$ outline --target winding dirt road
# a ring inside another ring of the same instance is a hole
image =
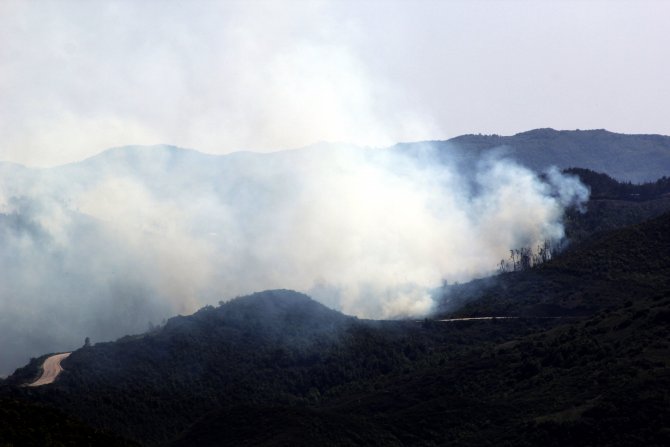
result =
[[[55,354],[47,358],[42,365],[42,375],[34,382],[27,386],[35,387],[53,383],[62,370],[61,361],[68,357],[72,353],[68,352],[68,353]]]

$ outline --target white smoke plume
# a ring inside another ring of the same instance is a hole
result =
[[[462,281],[491,273],[510,249],[564,237],[561,220],[564,208],[587,200],[588,190],[575,179],[552,170],[542,182],[535,173],[506,159],[492,156],[472,163],[457,161],[431,145],[413,146],[413,151],[397,149],[375,150],[324,144],[303,149],[267,154],[245,153],[213,156],[166,146],[117,148],[80,163],[39,170],[0,164],[0,298],[2,331],[0,369],[4,374],[31,355],[77,347],[87,335],[98,342],[146,329],[149,321],[157,322],[176,313],[189,313],[204,305],[268,288],[290,288],[308,293],[329,306],[354,315],[379,318],[425,315],[433,304],[430,291],[446,280]]]

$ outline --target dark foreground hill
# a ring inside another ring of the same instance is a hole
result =
[[[503,275],[494,293],[482,292],[483,298],[465,309],[496,313],[502,309],[523,314],[549,308],[567,312],[564,301],[545,303],[534,289],[551,286],[568,288],[568,295],[580,308],[581,318],[555,319],[563,323],[529,334],[486,340],[461,340],[465,348],[441,363],[422,360],[423,366],[381,375],[367,386],[358,387],[306,408],[262,405],[241,405],[215,411],[183,433],[172,445],[267,445],[417,445],[594,446],[667,445],[670,441],[670,334],[667,328],[670,323],[670,244],[670,214],[656,220],[610,234],[535,271]],[[527,324],[538,319],[528,318],[453,322],[425,321],[422,326],[425,331],[448,331],[454,328],[487,331],[496,326],[503,333],[515,324]],[[512,286],[516,295],[496,297]],[[592,271],[592,265],[602,265],[601,271]],[[441,344],[433,338],[431,349]],[[258,430],[256,423],[263,423],[264,430]],[[514,297],[520,305],[516,311]]]
[[[411,321],[394,321],[382,322],[358,320],[327,309],[304,295],[288,291],[268,291],[237,299],[216,308],[205,308],[191,316],[173,318],[164,326],[150,333],[124,338],[112,343],[101,343],[75,351],[62,365],[66,369],[53,385],[37,388],[5,387],[4,392],[16,398],[53,406],[91,425],[149,445],[159,445],[167,442],[198,421],[217,411],[233,411],[241,405],[256,408],[291,408],[298,412],[320,407],[335,398],[375,387],[377,382],[388,376],[444,364],[468,350],[472,344],[487,344],[507,340],[545,328],[552,322],[511,322],[507,325],[467,326],[443,326]]]
[[[670,331],[670,213],[653,220],[624,229],[599,234],[539,268],[455,287],[448,299],[464,305],[458,315],[516,315],[522,318],[447,322],[438,320],[374,322],[348,317],[328,309],[304,295],[289,291],[267,291],[204,309],[191,316],[174,318],[152,332],[76,350],[63,364],[66,370],[53,385],[33,389],[4,385],[1,393],[15,400],[54,407],[87,424],[148,445],[399,445],[532,446],[538,445],[659,446],[670,444]]]
[[[109,433],[94,429],[70,417],[55,409],[12,399],[0,399],[0,446],[42,446],[46,447],[59,446],[113,446],[117,447],[126,446],[137,446],[136,443],[128,441]]]

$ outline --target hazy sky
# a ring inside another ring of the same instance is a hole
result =
[[[400,140],[443,139],[465,133],[514,133],[539,127],[566,129],[604,128],[627,133],[670,133],[667,108],[670,98],[670,1],[267,1],[26,1],[0,0],[0,159],[40,166],[71,162],[119,145],[168,143],[218,154],[242,149],[267,150],[302,146],[323,140],[382,146]]]

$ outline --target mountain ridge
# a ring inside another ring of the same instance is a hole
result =
[[[507,154],[521,163],[537,171],[541,171],[552,165],[564,169],[577,167],[590,169],[607,174],[621,181],[645,182],[655,180],[670,172],[670,136],[659,134],[647,134],[621,133],[600,129],[557,130],[552,128],[538,128],[509,135],[487,134],[465,134],[446,139],[404,142],[380,149],[389,150],[434,145],[445,151],[461,156],[458,150],[465,150],[467,155],[477,155],[497,149],[508,148]],[[212,160],[228,157],[260,156],[314,150],[323,150],[335,147],[357,147],[356,145],[321,141],[304,147],[268,152],[238,150],[220,154],[215,154],[168,144],[115,146],[80,160],[39,170],[57,169],[80,164],[88,164],[103,160],[137,157],[132,151],[167,151],[171,157],[200,157]],[[1,161],[0,165],[11,164],[29,169],[36,169],[16,163]],[[653,163],[643,163],[640,158],[655,157]]]
[[[552,165],[562,169],[579,167],[605,173],[621,181],[643,182],[656,180],[670,173],[670,136],[654,134],[626,134],[611,132],[604,129],[586,130],[556,130],[549,128],[542,128],[519,133],[511,136],[489,135],[462,135],[438,143],[445,150],[472,152],[478,154],[496,149],[508,148],[505,155],[536,171],[542,171]]]

